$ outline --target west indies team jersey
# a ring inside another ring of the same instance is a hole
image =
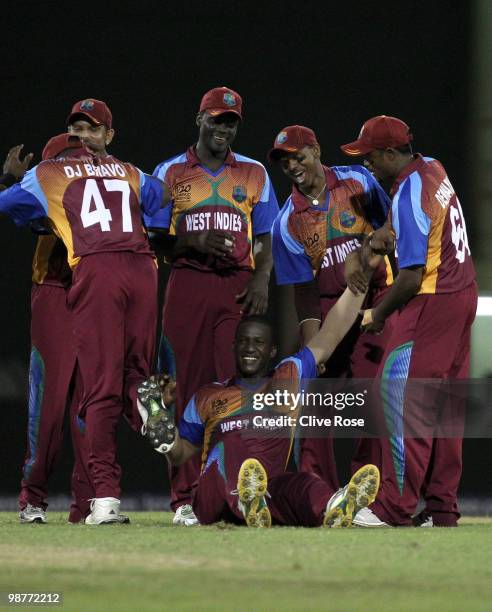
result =
[[[8,214],[18,226],[41,217],[48,217],[55,232],[67,248],[68,262],[73,269],[81,257],[101,252],[125,251],[153,255],[142,225],[141,208],[150,215],[155,214],[160,207],[163,199],[163,184],[156,179],[145,175],[133,165],[121,162],[112,156],[97,158],[86,157],[82,159],[68,158],[59,161],[51,160],[44,161],[25,174],[23,181],[0,193],[0,212]]]
[[[459,291],[474,282],[475,272],[469,248],[465,223],[460,203],[443,167],[440,162],[432,158],[416,155],[414,161],[408,165],[400,175],[392,188],[393,200],[391,212],[391,222],[395,233],[399,269],[417,265],[425,265],[422,284],[418,294],[449,293]]]
[[[33,283],[67,288],[71,283],[72,272],[67,259],[68,253],[64,244],[56,235],[42,235],[38,237],[32,265],[32,279]]]
[[[289,458],[295,431],[295,426],[288,432],[290,436],[266,437],[263,427],[261,436],[254,437],[253,419],[266,413],[255,409],[255,398],[262,394],[285,390],[295,394],[301,391],[303,379],[316,377],[316,362],[310,349],[305,347],[298,353],[281,361],[271,376],[261,381],[252,381],[248,379],[231,379],[223,383],[212,383],[201,388],[190,400],[178,425],[180,436],[196,446],[203,446],[202,459],[202,471],[216,461],[220,471],[225,469],[227,455],[234,454],[235,444],[239,435],[248,448],[249,456],[259,459],[265,467],[269,475],[284,472]],[[299,412],[299,406],[282,404],[273,409],[276,414],[297,417]]]
[[[344,263],[348,254],[360,246],[364,235],[382,226],[386,220],[390,206],[390,199],[369,171],[362,166],[323,167],[327,186],[325,200],[315,207],[293,184],[292,193],[277,216],[272,229],[272,248],[277,284],[300,284],[317,278],[320,296],[340,296],[346,287],[344,268]],[[391,268],[387,259],[373,276],[372,286],[384,286],[392,282]]]
[[[155,167],[154,175],[166,183],[172,195],[171,203],[152,218],[144,217],[147,227],[169,229],[170,234],[179,236],[215,229],[230,232],[236,239],[234,251],[225,259],[198,253],[181,257],[173,261],[174,267],[191,267],[206,271],[228,268],[241,269],[253,269],[252,239],[256,235],[269,233],[278,210],[276,196],[265,168],[258,161],[230,152],[219,170],[213,173],[201,164],[193,146],[183,153]]]

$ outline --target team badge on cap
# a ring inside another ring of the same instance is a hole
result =
[[[229,92],[225,92],[223,98],[224,103],[228,106],[235,106],[236,104],[236,100],[234,95]]]
[[[89,111],[93,110],[94,106],[94,102],[93,101],[88,99],[89,100],[84,100],[80,105],[80,109],[84,111]]]
[[[247,196],[247,191],[245,187],[243,186],[234,186],[233,190],[232,195],[233,198],[236,202],[241,203],[246,200]]]
[[[276,141],[278,144],[282,144],[286,142],[288,137],[287,133],[284,130],[277,135]]]
[[[344,228],[352,228],[356,221],[356,216],[351,213],[351,212],[347,210],[343,210],[339,215],[340,223]]]

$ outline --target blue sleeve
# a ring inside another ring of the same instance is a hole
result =
[[[381,186],[371,173],[364,166],[356,166],[360,172],[364,175],[366,180],[365,189],[368,198],[365,210],[365,216],[375,230],[383,226],[387,218],[391,203],[390,199]]]
[[[272,252],[275,270],[277,284],[281,285],[302,283],[312,281],[314,277],[310,259],[306,254],[301,243],[295,240],[290,234],[288,228],[288,220],[292,207],[290,197],[284,206],[277,216],[272,227]]]
[[[172,201],[152,215],[144,214],[144,225],[148,228],[170,229],[173,205]],[[164,183],[167,170],[171,163],[168,161],[158,164],[154,171],[152,176],[157,178]],[[173,161],[173,157],[171,161]]]
[[[203,443],[205,427],[198,413],[195,400],[195,394],[187,404],[185,411],[179,423],[178,427],[179,433],[181,438],[185,439],[195,446],[201,446]]]
[[[300,380],[315,378],[317,377],[317,367],[313,352],[307,347],[305,347],[295,354],[282,360],[278,365],[276,369],[286,362],[290,361],[294,362],[298,371]]]
[[[157,213],[151,216],[144,214],[144,223],[147,228],[152,228],[169,229],[171,222],[172,213],[173,205],[170,201],[165,207],[160,209]]]
[[[139,170],[140,176],[140,193],[141,205],[146,215],[152,216],[160,211],[164,196],[164,184],[158,179],[144,173]]]
[[[252,216],[252,234],[254,236],[270,232],[274,221],[278,213],[278,204],[276,195],[267,172],[265,170],[265,182],[259,202],[253,207]]]
[[[394,198],[392,208],[392,221],[396,236],[396,246],[398,257],[398,268],[405,268],[415,265],[425,265],[427,259],[428,241],[431,223],[430,219],[422,209],[422,184],[420,176],[414,172],[403,182]]]
[[[0,213],[4,213],[12,219],[16,225],[21,226],[36,218],[44,217],[48,215],[48,205],[46,197],[38,181],[35,167],[26,173],[21,183],[17,183],[8,189],[4,190],[0,193]]]

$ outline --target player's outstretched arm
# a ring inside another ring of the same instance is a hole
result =
[[[307,346],[313,354],[317,364],[325,362],[328,359],[354,323],[360,311],[366,293],[355,295],[347,287],[344,292],[337,301],[326,317],[318,333],[308,342]]]
[[[171,450],[166,453],[165,454],[168,460],[171,465],[180,465],[184,463],[201,450],[200,448],[191,444],[188,440],[181,438],[178,431],[176,431],[176,437],[175,442]]]
[[[361,293],[354,295],[348,287],[347,287],[330,311],[324,321],[318,333],[306,344],[313,354],[315,359],[318,364],[327,360],[352,326],[360,313],[361,306],[365,297],[365,293]],[[374,271],[379,265],[382,258],[371,250],[369,243],[369,238],[366,238],[361,249],[360,256],[364,272],[368,282]]]

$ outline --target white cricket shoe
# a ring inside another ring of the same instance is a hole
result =
[[[390,527],[390,525],[380,520],[374,512],[366,507],[359,510],[353,519],[353,524],[360,527],[374,528],[381,527]]]
[[[173,518],[173,525],[192,526],[199,525],[199,521],[194,513],[191,504],[186,504],[177,508],[177,509]]]
[[[31,504],[27,504],[27,505],[24,509],[20,511],[19,516],[20,523],[47,523],[47,517],[45,512],[42,508],[33,506]]]
[[[119,513],[120,500],[113,497],[107,497],[103,498],[96,498],[91,501],[91,513],[85,518],[85,524],[89,525],[93,525],[117,523],[130,523],[129,518]]]

